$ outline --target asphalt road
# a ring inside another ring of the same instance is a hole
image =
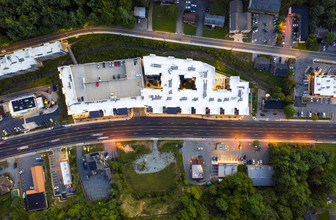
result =
[[[236,42],[218,39],[207,38],[195,36],[188,36],[179,34],[142,30],[133,30],[120,27],[102,26],[97,27],[91,27],[68,31],[59,32],[35,38],[13,44],[0,48],[1,53],[9,53],[21,49],[38,45],[44,43],[62,39],[66,39],[72,37],[82,35],[103,33],[110,34],[116,34],[144,38],[167,41],[185,44],[197,45],[207,47],[225,49],[237,51],[266,54],[270,55],[290,57],[307,56],[313,59],[328,62],[336,62],[336,58],[335,54],[325,52],[323,54],[319,52],[307,51],[288,48],[284,48],[264,45],[259,45],[241,42]]]
[[[255,139],[266,139],[270,141],[336,141],[336,124],[312,122],[308,122],[304,123],[300,122],[281,122],[255,121],[216,121],[188,118],[139,117],[136,117],[130,120],[110,122],[95,123],[86,125],[81,125],[70,127],[64,127],[29,135],[7,139],[5,144],[0,145],[0,159],[21,154],[63,145],[93,141],[103,137],[110,139],[143,138],[220,138]],[[20,150],[16,149],[23,146],[28,146],[27,149]],[[91,136],[94,134],[99,134],[102,136]]]

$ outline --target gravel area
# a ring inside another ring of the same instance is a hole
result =
[[[133,163],[133,167],[136,173],[141,174],[158,172],[162,170],[166,167],[171,163],[175,162],[175,159],[173,153],[169,152],[170,153],[161,153],[158,151],[157,140],[153,140],[153,150],[151,154],[147,154],[143,156],[138,159]]]

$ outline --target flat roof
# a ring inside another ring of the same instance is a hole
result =
[[[218,164],[218,177],[222,177],[231,176],[237,173],[238,168],[238,164]]]
[[[247,168],[248,176],[253,182],[253,186],[273,186],[274,184],[272,178],[274,171],[272,166],[268,165],[247,165]]]
[[[14,113],[27,110],[36,108],[35,97],[34,95],[30,95],[28,96],[20,97],[10,101],[10,104]]]
[[[74,96],[78,99],[83,97],[83,101],[86,102],[110,99],[111,98],[120,98],[136,96],[140,96],[143,82],[141,64],[141,58],[136,58],[134,59],[128,59],[124,60],[95,63],[81,64],[68,66],[70,67],[69,84],[64,86],[74,87]],[[125,62],[125,64],[121,64],[121,62]]]
[[[265,100],[264,105],[264,109],[283,109],[284,105],[284,101],[278,100]]]
[[[151,54],[143,57],[143,61],[139,58],[126,60],[125,66],[126,70],[126,79],[121,76],[119,80],[111,78],[111,72],[114,67],[110,67],[107,61],[105,69],[102,66],[102,61],[97,69],[97,63],[89,64],[94,72],[85,78],[85,64],[77,65],[78,71],[74,69],[74,66],[67,66],[59,67],[60,75],[63,85],[62,91],[65,95],[65,100],[68,107],[69,114],[79,114],[101,110],[105,116],[115,115],[117,113],[116,109],[128,108],[146,108],[151,107],[154,114],[163,113],[163,108],[179,108],[182,114],[206,114],[206,108],[208,114],[215,115],[223,114],[228,115],[233,115],[236,111],[240,115],[249,115],[248,97],[249,93],[249,83],[245,81],[241,80],[239,76],[233,76],[229,77],[216,73],[214,67],[205,63],[188,59],[180,59],[172,57],[164,57]],[[111,90],[105,89],[99,90],[105,80],[107,85],[112,82],[111,86]],[[103,69],[110,73],[99,73]],[[183,85],[188,85],[192,82],[192,88]],[[153,86],[159,81],[159,86]],[[146,87],[144,84],[144,79],[146,79]],[[136,67],[133,62],[137,63]],[[92,88],[87,85],[91,84]]]
[[[60,42],[61,41],[57,41],[52,43],[46,43],[40,46],[32,48],[27,48],[13,52],[13,53],[0,57],[0,77],[4,75],[26,70],[32,68],[42,65],[35,59],[39,59],[55,54],[66,54],[66,50],[65,45]]]
[[[289,9],[289,14],[296,14],[300,16],[300,40],[301,42],[305,42],[307,40],[309,33],[309,8],[304,6],[291,6]]]
[[[198,165],[192,165],[192,179],[202,179],[203,177],[203,169],[202,165],[196,164]]]
[[[63,184],[65,185],[69,185],[72,184],[71,175],[70,166],[68,161],[61,161],[60,163],[63,180]]]
[[[29,195],[26,196],[26,204],[29,211],[38,210],[42,210],[46,208],[47,208],[45,195],[42,191],[41,193],[37,193]]]
[[[33,166],[35,167],[31,167],[31,171],[34,185],[34,188],[35,189],[26,191],[26,195],[36,194],[37,193],[41,193],[45,192],[45,183],[43,167],[41,166]]]
[[[143,18],[145,17],[146,9],[145,7],[134,7],[134,16]]]
[[[314,94],[324,96],[329,96],[336,97],[336,75],[315,75],[314,78]]]

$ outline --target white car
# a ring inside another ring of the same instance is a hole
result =
[[[190,1],[186,1],[186,4],[190,4],[192,2]]]
[[[201,150],[199,151],[203,150],[203,147],[199,147],[198,150]]]
[[[24,172],[23,168],[19,173],[20,174],[22,174]]]
[[[197,7],[197,5],[195,4],[191,4],[191,7]]]
[[[190,6],[186,6],[185,9],[191,9],[191,7]]]

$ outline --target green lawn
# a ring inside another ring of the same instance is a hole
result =
[[[219,15],[224,16],[225,16],[228,14],[226,13],[228,8],[229,8],[228,5],[230,0],[213,0],[212,2],[211,0],[211,5],[210,10],[211,14]]]
[[[102,144],[98,144],[88,145],[83,146],[82,155],[84,155],[88,153],[92,153],[102,151],[104,151],[104,144],[100,143]]]
[[[319,47],[317,40],[316,42],[314,42],[310,48],[307,48],[305,43],[298,43],[298,46],[292,48],[295,48],[293,49],[307,50],[314,51],[318,51]]]
[[[203,31],[203,37],[213,38],[226,39],[227,39],[226,37],[227,31],[223,30],[225,29],[223,28],[216,27],[215,29],[209,29],[208,27],[204,26]]]
[[[7,168],[8,166],[8,164],[7,160],[2,161],[0,162],[0,166],[3,168]]]
[[[315,145],[317,149],[323,149],[334,152],[336,153],[336,144],[328,143],[316,143],[316,145]]]
[[[319,214],[316,215],[319,220],[329,220],[329,210],[327,210],[323,213]]]
[[[165,192],[173,188],[178,176],[176,172],[176,163],[172,163],[166,168],[159,172],[147,174],[137,174],[133,168],[132,163],[130,163],[125,166],[124,172],[125,171],[126,182],[128,183],[129,187],[133,192],[137,194],[139,193],[143,194],[144,193],[148,193]]]
[[[193,25],[185,24],[184,25],[184,34],[187,35],[196,35],[196,31],[197,27]]]
[[[170,6],[164,5],[160,5],[154,4],[153,10],[153,14],[152,19],[153,30],[160,31],[170,32],[175,33],[176,31],[176,20],[174,19],[169,18],[166,12],[166,9]]]
[[[10,205],[11,207],[12,200],[10,194],[11,193],[7,193],[7,194],[0,196],[0,219],[4,219],[2,218],[11,210]]]

